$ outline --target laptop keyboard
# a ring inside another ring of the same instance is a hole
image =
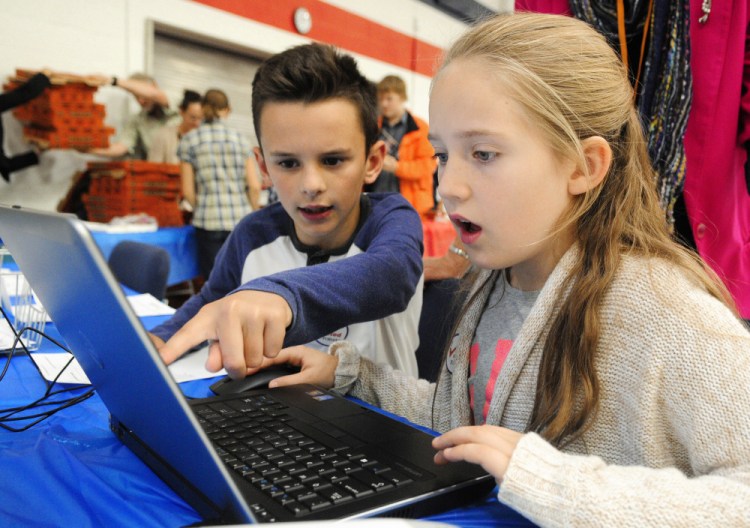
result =
[[[391,467],[385,457],[369,456],[339,440],[334,436],[320,434],[314,427],[294,419],[289,413],[287,407],[267,394],[259,394],[222,402],[210,403],[194,407],[200,423],[217,448],[217,452],[228,467],[253,486],[298,517],[356,499],[400,487],[421,476],[417,469],[398,462],[398,469]],[[260,522],[273,522],[277,520],[262,504],[252,504],[251,508]]]

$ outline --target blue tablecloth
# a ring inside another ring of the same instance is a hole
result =
[[[199,515],[166,485],[109,431],[107,410],[96,393],[92,397],[60,412],[24,432],[16,433],[0,430],[0,526],[127,526],[150,527],[183,526],[201,521]],[[450,511],[428,518],[464,527],[505,526],[532,526],[526,519],[498,502],[494,496],[482,499],[475,505]],[[44,384],[27,357],[14,357],[0,385],[0,405],[3,409],[28,403],[39,397],[44,391]],[[191,397],[209,396],[208,386],[214,379],[182,383],[183,391]],[[144,318],[144,327],[151,328],[162,321],[163,317]],[[49,342],[44,342],[41,351],[55,350]],[[52,337],[59,336],[52,324],[47,328]],[[82,394],[87,389],[79,389],[75,394]],[[0,357],[0,365],[5,365],[5,359]]]
[[[98,231],[92,231],[93,237],[105,257],[108,258],[116,244],[124,240],[133,240],[158,246],[167,250],[170,256],[170,271],[167,282],[169,286],[190,280],[196,277],[200,274],[197,261],[197,252],[193,226],[184,226],[182,227],[165,227],[152,232],[134,233],[109,233]]]

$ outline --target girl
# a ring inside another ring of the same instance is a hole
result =
[[[519,14],[495,18],[471,29],[452,46],[433,82],[430,106],[430,133],[439,163],[439,193],[477,272],[437,384],[419,381],[360,357],[347,342],[331,346],[331,356],[298,348],[283,350],[272,362],[289,362],[304,366],[301,373],[276,380],[271,387],[305,381],[331,386],[445,433],[434,440],[437,464],[464,460],[481,465],[498,479],[500,500],[540,525],[748,525],[750,513],[750,336],[731,307],[727,292],[696,256],[672,241],[660,207],[644,138],[625,69],[600,34],[576,19],[550,15]]]
[[[182,137],[200,125],[203,117],[202,104],[202,97],[199,93],[192,90],[186,89],[183,94],[183,98],[178,108],[181,119],[180,123],[163,127],[155,133],[148,154],[148,161],[159,163],[179,164],[180,160],[177,156],[177,148]]]
[[[193,219],[198,253],[199,268],[203,277],[207,279],[212,269],[216,255],[233,228],[243,217],[259,207],[260,181],[256,174],[250,143],[238,132],[228,127],[224,121],[230,113],[228,97],[222,90],[209,89],[202,100],[203,124],[183,136],[178,146],[177,155],[181,161],[180,168],[184,200],[194,209]]]

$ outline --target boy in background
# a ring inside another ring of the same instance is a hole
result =
[[[432,147],[428,139],[429,128],[426,122],[407,111],[406,106],[407,96],[405,83],[399,76],[387,75],[377,85],[377,92],[380,115],[380,138],[385,142],[387,150],[382,173],[377,181],[367,187],[368,192],[400,192],[412,205],[420,215],[425,215],[435,207],[433,177],[437,164]]]
[[[378,138],[377,107],[375,88],[358,70],[355,60],[327,45],[307,44],[277,54],[261,65],[253,82],[252,108],[255,127],[260,146],[254,150],[260,171],[272,181],[280,201],[245,217],[234,230],[217,256],[215,267],[201,291],[186,302],[169,321],[153,330],[154,340],[165,362],[171,363],[191,347],[210,339],[208,370],[217,371],[223,366],[232,378],[241,378],[262,364],[263,357],[275,357],[282,347],[304,344],[322,350],[340,339],[357,340],[370,358],[416,376],[417,331],[422,301],[422,230],[419,216],[402,196],[395,194],[362,194],[363,184],[375,182],[383,165],[385,146]]]

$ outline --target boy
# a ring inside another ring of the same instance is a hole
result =
[[[333,342],[343,339],[359,341],[372,359],[416,376],[417,329],[422,302],[422,232],[419,216],[402,196],[395,194],[362,195],[363,184],[375,181],[382,167],[386,146],[378,140],[377,107],[374,86],[358,71],[355,60],[327,45],[309,44],[293,48],[270,58],[260,67],[253,82],[252,105],[255,129],[260,146],[254,150],[261,172],[272,181],[281,201],[243,218],[217,256],[215,267],[201,291],[185,303],[170,320],[152,331],[163,359],[169,364],[194,345],[211,339],[207,368],[214,371],[224,367],[232,378],[240,378],[261,364],[263,357],[275,357],[282,347],[301,344],[324,350]]]
[[[399,76],[387,75],[377,85],[377,94],[380,113],[380,137],[385,141],[387,150],[382,173],[375,183],[366,188],[370,191],[379,192],[400,192],[421,215],[425,215],[435,207],[433,177],[437,164],[432,146],[428,139],[428,124],[406,110],[407,95],[405,82]]]

